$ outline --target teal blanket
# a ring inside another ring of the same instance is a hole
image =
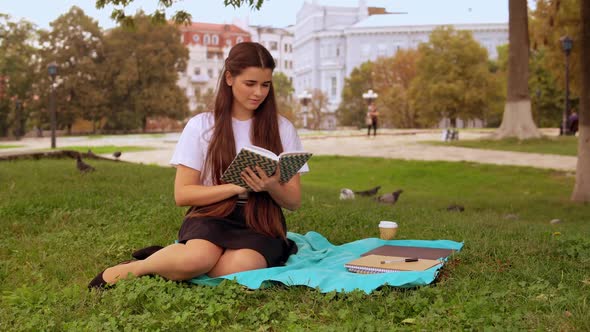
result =
[[[384,285],[399,287],[410,287],[430,284],[436,277],[441,265],[436,266],[425,271],[417,271],[371,274],[358,274],[349,272],[344,268],[344,264],[359,257],[363,253],[380,246],[388,244],[393,245],[442,248],[458,250],[462,249],[463,243],[446,240],[392,240],[388,241],[375,238],[368,238],[337,246],[330,243],[325,237],[315,232],[309,232],[304,235],[289,232],[288,237],[298,245],[298,253],[290,257],[284,266],[242,272],[215,278],[203,276],[191,280],[192,283],[206,285],[217,285],[225,279],[234,280],[251,289],[255,289],[266,286],[273,282],[279,282],[289,286],[297,286],[301,285],[316,288],[322,292],[349,292],[357,289],[370,293],[377,288]]]

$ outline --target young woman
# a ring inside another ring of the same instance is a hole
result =
[[[127,262],[108,268],[94,278],[88,287],[104,287],[125,278],[130,274],[137,276],[156,274],[171,280],[187,280],[203,274],[213,277],[244,271],[282,265],[297,248],[294,243],[286,237],[286,224],[281,208],[292,210],[299,208],[301,202],[299,175],[294,176],[289,182],[280,184],[278,172],[269,178],[260,168],[246,170],[240,175],[253,190],[249,192],[237,185],[223,183],[220,178],[239,150],[246,145],[257,145],[277,153],[303,149],[295,128],[287,119],[278,115],[272,83],[272,74],[275,64],[272,56],[264,47],[257,43],[246,42],[235,45],[229,53],[219,84],[213,112],[201,113],[190,120],[182,133],[171,161],[176,167],[174,190],[176,204],[180,206],[191,206],[179,231],[178,242],[161,249],[142,260]],[[299,172],[307,172],[309,168],[305,164]]]

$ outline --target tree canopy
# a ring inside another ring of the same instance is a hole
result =
[[[96,8],[101,9],[108,5],[112,5],[113,9],[111,13],[111,18],[125,26],[130,26],[134,25],[134,21],[133,16],[130,16],[125,13],[125,8],[130,4],[134,2],[134,0],[96,0]],[[179,2],[179,0],[157,0],[158,5],[159,8],[154,12],[148,15],[152,21],[162,23],[167,20],[166,13],[166,9],[170,7],[175,3]],[[223,0],[224,6],[232,6],[237,8],[246,5],[253,9],[260,10],[265,0]],[[172,20],[179,24],[181,23],[190,24],[191,19],[191,15],[187,12],[183,10],[178,10],[171,17]],[[155,2],[156,0],[151,0]]]
[[[410,98],[412,105],[418,112],[418,121],[424,125],[432,125],[436,123],[442,118],[449,118],[454,126],[453,121],[458,118],[466,119],[485,118],[492,95],[498,91],[488,69],[487,50],[474,40],[470,31],[457,31],[450,27],[441,27],[434,30],[431,34],[428,42],[420,44],[419,48],[420,56],[417,63],[416,76],[411,85],[410,92]]]
[[[0,136],[11,134],[18,136],[22,134],[29,113],[33,105],[33,89],[36,79],[35,73],[38,61],[37,50],[34,46],[38,38],[34,25],[26,20],[14,21],[7,15],[0,14],[0,69]]]
[[[364,126],[364,120],[367,109],[366,101],[363,101],[362,94],[373,88],[373,73],[374,63],[369,61],[362,64],[360,66],[353,69],[349,77],[345,78],[344,86],[342,90],[342,97],[341,102],[336,112],[336,115],[341,124],[347,126]]]

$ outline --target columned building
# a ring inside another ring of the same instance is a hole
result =
[[[322,1],[314,0],[310,3],[306,1],[297,14],[294,30],[294,86],[296,96],[303,91],[321,90],[329,101],[323,112],[321,128],[333,130],[336,126],[335,111],[340,103],[344,81],[354,68],[369,60],[373,61],[380,57],[393,56],[400,49],[417,48],[420,43],[428,41],[430,33],[437,27],[448,25],[458,30],[468,30],[472,32],[474,39],[484,46],[492,58],[497,57],[496,47],[508,43],[508,24],[503,22],[499,23],[484,23],[470,21],[469,17],[448,21],[424,22],[416,15],[401,13],[387,13],[385,9],[380,7],[368,7],[365,0],[359,0],[356,4],[348,6],[340,5],[327,5],[327,0]]]
[[[250,33],[233,24],[192,23],[190,26],[180,26],[182,42],[189,49],[189,59],[187,63],[186,71],[180,75],[178,84],[185,92],[189,100],[189,109],[192,111],[196,110],[198,106],[208,107],[211,105],[203,105],[203,96],[208,90],[215,91],[224,63],[232,46],[238,43],[246,41],[251,41]]]

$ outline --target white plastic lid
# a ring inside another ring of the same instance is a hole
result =
[[[398,226],[399,225],[395,222],[391,221],[380,221],[379,226],[379,227],[384,228],[397,228]]]

